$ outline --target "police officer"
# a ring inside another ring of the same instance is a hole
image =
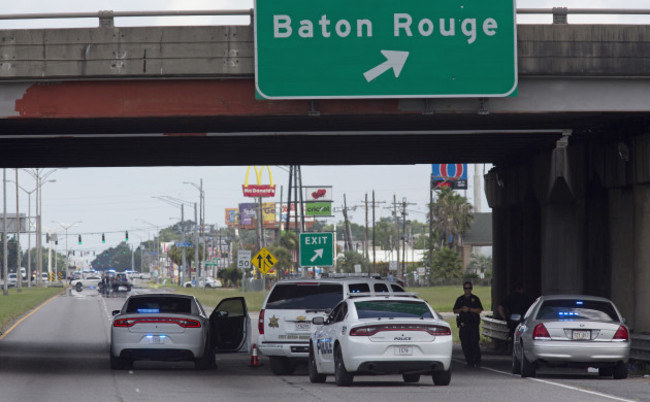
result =
[[[523,283],[517,282],[513,287],[513,292],[508,295],[498,306],[498,312],[501,318],[506,321],[509,329],[509,337],[512,339],[515,330],[519,322],[511,320],[511,315],[518,314],[522,317],[527,311],[533,300],[524,293]]]
[[[483,309],[482,303],[478,297],[472,294],[473,287],[471,282],[467,281],[463,284],[464,294],[457,298],[453,310],[454,313],[458,314],[457,318],[457,322],[459,329],[459,335],[463,352],[468,366],[473,367],[479,367],[481,363],[481,353],[479,345],[480,333],[479,335],[480,315]]]

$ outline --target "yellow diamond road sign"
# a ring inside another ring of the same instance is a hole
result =
[[[251,263],[263,274],[267,274],[271,269],[278,261],[266,248],[263,248],[252,258]]]

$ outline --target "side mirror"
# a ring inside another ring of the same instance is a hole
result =
[[[626,318],[624,317],[622,317],[622,323],[625,324],[626,324]]]
[[[312,318],[312,323],[315,325],[324,325],[325,321],[324,317],[319,316],[317,317]]]
[[[511,314],[510,316],[510,320],[516,322],[520,322],[522,318],[521,314]]]
[[[218,317],[221,318],[228,318],[228,312],[226,311],[218,311],[217,314]]]
[[[112,312],[112,316],[116,316],[116,315],[120,314],[121,310],[113,310]]]

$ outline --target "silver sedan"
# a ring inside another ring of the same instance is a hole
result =
[[[193,360],[197,369],[209,369],[215,367],[215,352],[236,352],[247,346],[250,332],[250,323],[244,298],[238,297],[223,299],[208,318],[200,303],[194,296],[175,294],[144,294],[129,297],[121,310],[112,311],[114,316],[111,328],[110,365],[112,369],[132,368],[134,360]]]
[[[626,378],[628,373],[627,364],[629,358],[630,348],[629,330],[615,305],[609,299],[583,295],[555,295],[539,297],[528,310],[515,331],[514,338],[512,362],[512,372],[523,377],[534,377],[538,366],[598,367],[600,376],[612,376],[616,379]]]

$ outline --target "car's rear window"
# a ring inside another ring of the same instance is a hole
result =
[[[367,318],[432,318],[432,312],[425,303],[417,301],[405,301],[382,300],[378,301],[358,301],[354,303],[357,311],[357,314],[360,319]]]
[[[370,288],[368,284],[366,283],[350,283],[349,286],[349,292],[352,293],[368,293],[370,292]]]
[[[134,298],[130,299],[127,306],[126,313],[138,313],[142,314],[165,313],[192,314],[192,300],[188,298],[168,297],[147,297],[145,298]]]
[[[269,296],[268,300],[266,304],[266,309],[330,309],[343,299],[343,289],[341,284],[313,284],[296,284],[276,285]]]
[[[570,299],[566,300],[550,300],[544,301],[536,317],[539,320],[588,320],[609,322],[618,321],[618,316],[612,304],[608,302]]]

